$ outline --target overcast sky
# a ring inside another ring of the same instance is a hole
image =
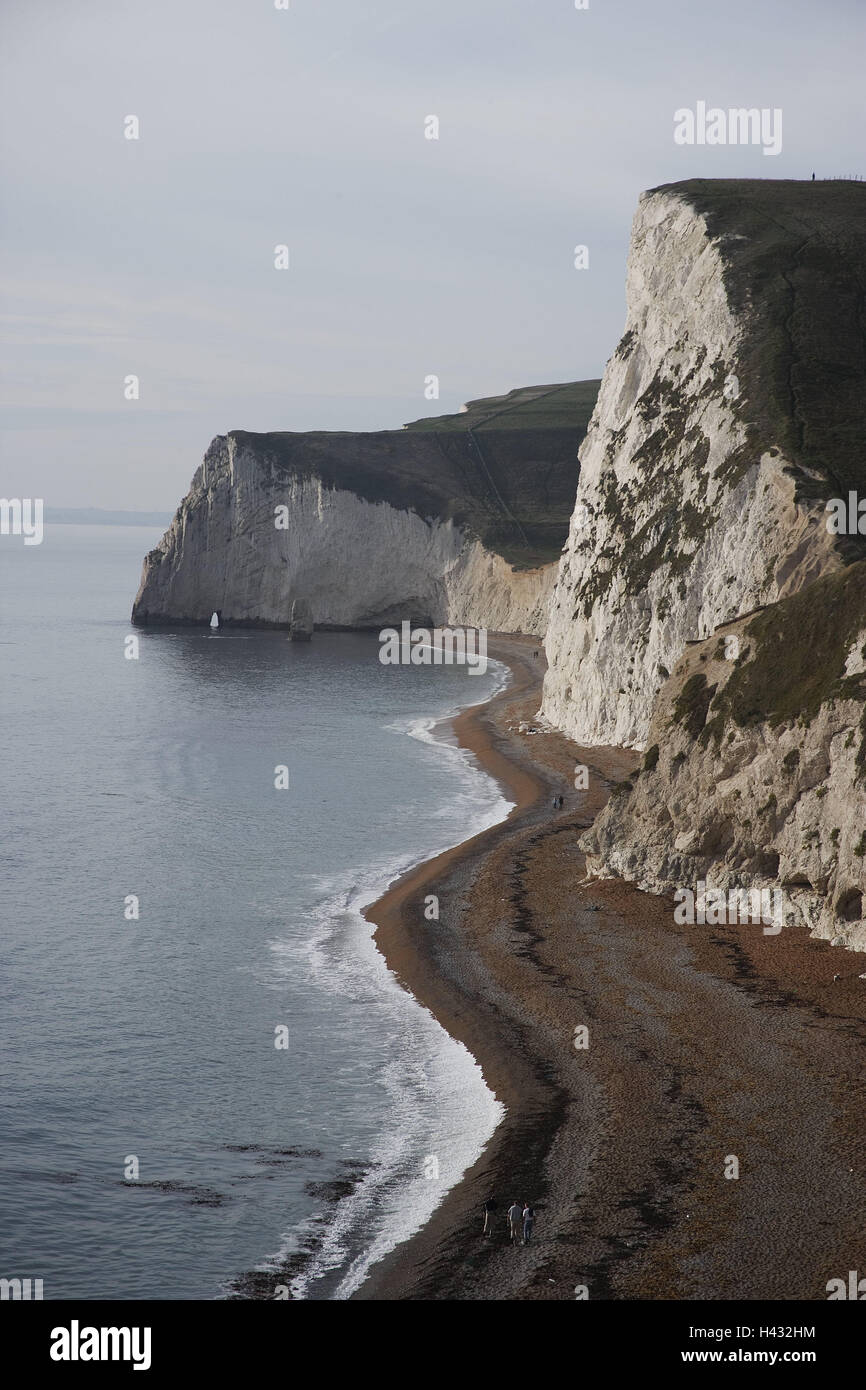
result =
[[[623,329],[625,262],[631,218],[641,189],[692,176],[800,177],[866,174],[863,149],[866,0],[591,0],[586,12],[565,0],[296,0],[283,12],[268,0],[0,0],[3,248],[2,496],[44,497],[46,505],[175,509],[211,437],[229,430],[385,429],[520,385],[599,376]],[[783,149],[774,159],[757,147],[677,146],[672,113],[703,100],[710,105],[783,108]],[[424,377],[440,377],[440,400],[424,400]],[[140,400],[124,401],[124,378],[140,378]],[[573,269],[577,243],[589,246],[589,270]],[[289,246],[290,269],[274,269],[276,244]],[[140,139],[123,138],[128,114],[140,120]],[[428,115],[439,117],[439,141],[424,139]]]

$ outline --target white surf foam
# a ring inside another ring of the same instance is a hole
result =
[[[380,1079],[390,1097],[389,1123],[374,1147],[371,1167],[351,1194],[340,1201],[323,1241],[304,1272],[294,1277],[291,1287],[294,1298],[313,1297],[323,1277],[341,1272],[331,1298],[346,1299],[361,1285],[372,1265],[419,1229],[481,1153],[505,1111],[485,1083],[479,1066],[467,1049],[448,1034],[425,1007],[401,987],[372,940],[373,927],[362,914],[403,873],[504,819],[513,806],[467,751],[448,741],[450,719],[462,706],[433,718],[399,720],[385,727],[436,746],[451,759],[462,786],[435,815],[449,824],[440,842],[409,858],[386,860],[362,874],[318,881],[322,897],[309,933],[299,940],[271,942],[272,957],[278,968],[297,972],[299,951],[305,958],[305,968],[324,989],[373,1003],[393,1029],[395,1056],[383,1069]],[[278,1251],[260,1266],[272,1269],[300,1246],[298,1229],[284,1234]],[[509,669],[497,662],[497,691],[507,683]]]

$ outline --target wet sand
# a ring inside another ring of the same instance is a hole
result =
[[[473,1054],[508,1113],[477,1162],[447,1194],[425,1227],[374,1267],[355,1299],[574,1299],[582,1287],[590,1299],[827,1299],[827,1281],[866,1268],[866,979],[866,957],[811,940],[803,929],[766,937],[758,926],[676,926],[672,903],[615,880],[587,882],[577,838],[638,758],[625,750],[580,749],[558,733],[517,733],[518,720],[532,721],[539,705],[544,654],[531,639],[499,638],[488,649],[513,670],[510,688],[453,721],[459,740],[501,783],[516,807],[505,822],[413,870],[368,909],[379,947],[400,979]],[[537,1218],[531,1245],[512,1248],[506,1240],[506,1209],[513,1199],[531,1201]],[[482,1203],[492,1193],[500,1203],[493,1237],[482,1238]],[[424,896],[439,896],[440,920],[425,920]],[[574,790],[575,763],[589,767],[588,790]],[[588,1048],[574,1047],[576,1027],[588,1028]],[[566,798],[562,811],[550,806],[556,793]]]

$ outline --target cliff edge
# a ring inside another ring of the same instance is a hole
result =
[[[619,787],[581,844],[592,874],[621,876],[652,892],[701,895],[760,890],[774,893],[781,923],[805,923],[815,935],[866,950],[866,515],[858,526],[856,501],[866,493],[866,186],[855,182],[697,181],[645,193],[635,216],[628,272],[628,319],[624,336],[606,370],[584,446],[575,512],[554,595],[547,641],[549,661],[543,708],[548,718],[584,744],[622,744],[646,751],[639,775]],[[833,500],[845,503],[846,526],[831,526]]]
[[[866,347],[864,340],[864,287],[866,276],[866,186],[860,183],[722,180],[667,185],[642,195],[634,220],[627,274],[627,320],[624,334],[606,370],[582,451],[575,510],[558,576],[546,645],[550,664],[543,701],[545,716],[580,742],[645,747],[655,697],[689,641],[700,640],[743,613],[774,602],[864,553],[865,538],[832,536],[825,525],[825,502],[865,483]]]
[[[405,618],[434,625],[448,623],[543,635],[559,555],[568,530],[577,480],[577,454],[598,392],[598,381],[523,388],[504,396],[469,402],[459,414],[418,421],[401,430],[354,434],[335,432],[253,434],[236,430],[213,440],[162,542],[146,558],[132,616],[135,623],[202,623],[219,609],[222,622],[286,626],[294,599],[309,602],[316,625],[335,628],[377,628]]]

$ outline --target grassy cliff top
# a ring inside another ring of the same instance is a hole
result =
[[[407,424],[404,428],[411,431],[464,432],[468,430],[547,428],[573,428],[576,422],[586,431],[600,388],[600,380],[516,388],[505,395],[471,400],[458,413],[422,419]]]
[[[229,438],[262,458],[262,465],[293,476],[321,478],[328,485],[352,492],[365,500],[414,511],[426,518],[452,519],[517,566],[531,566],[556,560],[566,539],[576,491],[579,469],[576,454],[585,434],[599,388],[599,381],[522,388],[502,396],[469,402],[465,412],[413,422],[401,430],[355,433],[326,431],[257,433],[230,431]]]

